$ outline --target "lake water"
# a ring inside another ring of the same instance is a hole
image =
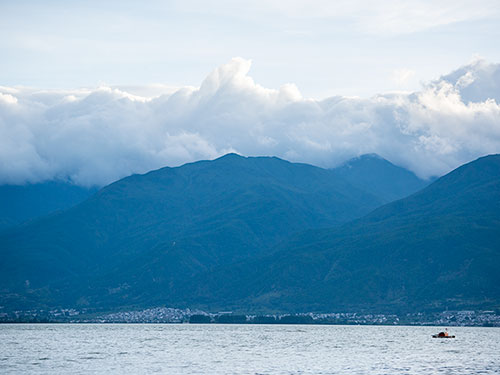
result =
[[[264,325],[196,325],[112,324],[108,325],[88,324],[0,324],[0,374],[83,374],[95,373],[118,374],[146,374],[150,373],[179,374],[408,374],[500,374],[500,328],[454,328],[449,331],[458,337],[454,339],[434,339],[430,337],[443,327]]]

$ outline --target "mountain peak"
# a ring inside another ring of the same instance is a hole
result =
[[[338,168],[345,167],[343,166],[349,167],[356,164],[373,162],[378,163],[384,163],[389,164],[393,164],[387,160],[379,155],[375,153],[366,153],[368,154],[364,154],[354,157],[343,162]]]
[[[333,170],[353,185],[362,189],[369,189],[374,192],[379,196],[384,198],[386,202],[402,198],[411,194],[421,189],[429,183],[420,179],[412,172],[401,167],[395,165],[377,154],[370,153],[358,156],[345,162]]]
[[[375,153],[366,153],[368,154],[363,154],[357,157],[357,159],[372,159],[387,160],[385,159],[379,155]]]
[[[247,158],[239,154],[232,152],[230,153],[224,154],[224,155],[219,157],[213,160],[224,160],[239,159],[243,159]]]

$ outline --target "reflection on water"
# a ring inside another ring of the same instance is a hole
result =
[[[89,325],[85,324],[27,325],[0,325],[0,373],[61,374],[105,373],[110,374],[158,373],[175,374],[433,374],[500,374],[500,328],[453,328],[456,339],[434,339],[430,336],[443,327],[348,326],[238,325]]]

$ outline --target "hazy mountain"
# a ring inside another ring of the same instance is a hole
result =
[[[193,275],[220,265],[229,264],[249,257],[263,254],[293,233],[307,229],[333,226],[356,218],[380,205],[382,200],[347,183],[333,171],[268,157],[245,158],[234,154],[230,154],[216,160],[198,162],[175,168],[165,168],[142,175],[131,176],[105,187],[86,201],[74,207],[12,229],[0,236],[0,279],[3,291],[3,304],[13,305],[26,298],[65,303],[86,302],[86,295],[103,287],[102,303],[106,303],[106,296],[123,298],[118,303],[128,303],[136,291],[129,291],[135,285],[149,289],[150,295],[155,290],[167,291]]]
[[[59,210],[66,209],[83,201],[98,190],[95,188],[89,188],[77,186],[63,181],[50,181],[36,184],[16,185],[0,185],[0,230],[50,213]]]
[[[458,168],[412,196],[386,205],[363,218],[331,230],[308,231],[281,246],[279,251],[267,257],[220,270],[192,284],[194,300],[208,300],[220,306],[225,306],[296,311],[321,310],[327,311],[350,310],[410,310],[468,308],[491,308],[500,306],[500,185],[500,154],[482,158]]]
[[[348,222],[380,204],[383,200],[347,182],[338,171],[291,163],[275,158],[246,158],[231,154],[215,160],[199,162],[128,177],[106,187],[86,201],[72,208],[12,229],[0,236],[0,265],[1,305],[10,307],[83,306],[106,308],[162,305],[211,309],[305,311],[439,309],[458,307],[495,307],[500,300],[500,176],[500,155],[482,158],[459,168],[411,196],[381,207],[361,219]]]
[[[397,166],[375,154],[366,154],[347,161],[333,170],[345,180],[355,186],[381,198],[386,203],[403,198],[427,186],[431,181],[422,180],[413,173],[401,167]]]
[[[97,191],[96,187],[86,188],[62,181],[50,181],[41,183],[21,185],[0,185],[0,230],[46,215],[55,211],[67,209],[85,200]],[[349,160],[335,170],[339,177],[359,189],[368,192],[379,199],[379,203],[383,203],[404,197],[426,186],[429,182],[418,179],[412,172],[396,166],[375,154],[368,154]]]

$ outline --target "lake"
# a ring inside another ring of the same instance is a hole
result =
[[[161,373],[166,374],[430,374],[500,374],[500,328],[452,327],[449,332],[456,335],[456,339],[434,339],[430,337],[444,327],[288,325],[211,325],[177,324],[2,324],[0,328],[0,374],[86,374],[90,373],[125,374]]]

